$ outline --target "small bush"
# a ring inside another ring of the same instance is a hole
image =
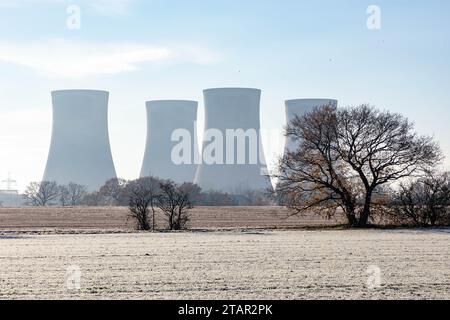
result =
[[[450,225],[450,178],[448,174],[436,174],[411,182],[408,184],[402,184],[399,190],[395,195],[393,208],[394,214],[400,223],[423,227],[442,225]]]

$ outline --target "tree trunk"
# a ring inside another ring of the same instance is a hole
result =
[[[345,207],[345,212],[348,222],[349,226],[352,227],[352,228],[357,226],[358,221],[356,218],[355,207],[353,204],[349,203],[347,203],[347,204]]]
[[[357,221],[356,217],[354,213],[347,213],[346,216],[347,214],[347,219],[349,223],[349,226],[353,228],[353,227],[357,226]]]
[[[363,228],[367,227],[368,221],[370,216],[372,199],[372,191],[368,191],[366,195],[364,207],[359,220],[358,226],[359,228]]]
[[[152,231],[155,231],[155,209],[153,204],[151,204],[152,216]]]

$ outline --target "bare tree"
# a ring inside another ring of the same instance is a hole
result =
[[[288,153],[280,160],[278,177],[279,181],[276,191],[284,204],[293,210],[293,214],[301,214],[311,210],[331,217],[340,207],[346,215],[350,225],[356,225],[357,221],[356,214],[357,199],[356,195],[360,189],[356,180],[344,166],[341,161],[335,147],[337,136],[336,128],[337,120],[335,112],[332,108],[324,107],[302,117],[297,117],[286,127],[286,135],[298,143],[298,149]]]
[[[127,180],[116,178],[114,178],[109,180],[100,188],[99,193],[104,199],[104,204],[111,206],[123,205],[127,205],[129,199],[129,195],[125,194],[125,192],[128,182]]]
[[[88,193],[86,193],[80,201],[81,204],[87,206],[95,206],[93,207],[103,206],[104,204],[104,199],[102,195],[97,191],[96,192]]]
[[[38,206],[47,206],[53,201],[57,200],[60,194],[60,189],[57,183],[53,181],[54,182],[46,181],[39,182],[33,182],[27,187],[25,192],[24,197],[29,205]]]
[[[206,191],[208,192],[203,192],[201,195],[201,200],[198,205],[207,206],[220,206],[224,207],[229,206],[236,206],[236,203],[231,195],[224,193],[216,191]]]
[[[155,231],[155,203],[158,197],[159,183],[157,179],[150,177],[146,177],[130,182],[127,187],[128,191],[130,216],[136,220],[138,229],[147,231],[151,229]],[[149,221],[150,209],[152,214],[152,222],[150,226]]]
[[[435,226],[438,224],[447,224],[450,220],[450,176],[447,174],[434,174],[430,173],[427,177],[407,183],[401,184],[398,192],[396,192],[394,200],[394,215],[402,222],[411,223],[417,226],[425,227],[430,226]]]
[[[200,205],[202,202],[203,195],[201,187],[200,188],[197,184],[189,183],[184,183],[178,188],[183,191],[189,195],[190,200],[193,205]]]
[[[315,210],[331,215],[339,208],[343,210],[351,226],[365,227],[369,220],[376,190],[393,182],[420,174],[437,164],[441,159],[440,147],[429,137],[418,136],[415,132],[413,124],[399,114],[382,111],[366,105],[337,110],[327,107],[322,107],[304,116],[295,118],[287,127],[286,135],[298,142],[298,149],[289,153],[280,160],[278,193],[284,194],[288,205],[298,214],[308,210]]]
[[[247,190],[242,193],[243,199],[240,204],[240,205],[247,206],[270,206],[274,204],[273,198],[272,200],[270,196],[270,191],[268,192],[263,191]]]
[[[80,205],[82,200],[85,196],[87,193],[87,187],[74,183],[69,183],[68,185],[63,187],[64,189],[64,193],[65,193],[68,205],[72,206],[73,207]]]
[[[190,218],[189,214],[189,210],[193,208],[190,199],[190,194],[185,190],[171,181],[167,181],[160,184],[160,192],[157,203],[157,206],[162,210],[166,217],[169,225],[169,230],[181,230],[186,229],[188,223]]]
[[[61,205],[62,206],[64,207],[69,206],[69,197],[70,197],[69,193],[68,186],[60,186],[59,189],[59,201]]]
[[[380,111],[366,105],[356,108],[344,109],[338,112],[338,150],[344,162],[356,171],[365,189],[364,206],[360,216],[359,226],[365,226],[368,222],[374,191],[379,187],[389,183],[422,174],[437,164],[442,158],[440,148],[431,137],[418,136],[414,129],[414,125],[401,115],[384,111]]]

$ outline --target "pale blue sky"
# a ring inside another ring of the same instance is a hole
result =
[[[225,86],[247,86],[262,88],[262,126],[266,129],[281,129],[284,124],[284,100],[296,98],[337,98],[342,105],[370,103],[381,108],[403,113],[415,121],[421,133],[434,135],[450,158],[450,2],[446,0],[419,1],[395,0],[384,1],[346,0],[309,1],[295,0],[149,0],[0,0],[0,179],[10,170],[18,180],[21,188],[32,180],[40,180],[44,169],[51,135],[51,90],[77,88],[102,89],[110,91],[110,130],[113,153],[118,174],[126,178],[136,178],[140,170],[145,140],[145,101],[151,99],[196,99],[202,104],[202,88]],[[81,30],[68,31],[66,9],[71,3],[81,7]],[[366,25],[368,6],[374,4],[381,8],[381,30],[369,30]],[[268,151],[268,162],[272,164],[277,154]],[[271,148],[282,151],[281,139],[280,145]]]

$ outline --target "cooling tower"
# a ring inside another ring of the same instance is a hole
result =
[[[147,140],[145,153],[140,177],[153,176],[165,179],[170,179],[178,183],[193,182],[197,167],[194,162],[198,157],[198,145],[195,125],[197,118],[198,103],[193,101],[169,100],[165,101],[150,101],[146,103],[147,109]],[[176,147],[183,141],[188,144],[181,150]]]
[[[296,116],[302,116],[310,112],[314,111],[314,109],[319,107],[326,106],[330,106],[335,109],[337,108],[338,102],[337,100],[327,99],[298,99],[294,100],[288,100],[285,102],[286,108],[286,118],[288,124],[295,119]],[[289,138],[287,138],[286,143],[286,152],[291,151],[295,151],[297,144]]]
[[[272,187],[270,180],[266,175],[267,173],[261,140],[260,129],[260,103],[261,91],[257,89],[233,88],[224,88],[220,89],[209,89],[204,91],[205,115],[205,130],[202,154],[202,163],[198,169],[195,182],[204,190],[214,190],[238,195],[248,191],[264,191]],[[241,137],[244,132],[250,135],[243,140],[227,135],[227,131],[232,132],[240,129]],[[244,142],[244,152],[239,153],[238,149],[242,149],[242,145],[237,140]],[[210,161],[211,155],[218,161]],[[214,142],[216,148],[212,147]]]
[[[52,92],[53,112],[53,124],[51,144],[44,177],[44,181],[55,181],[59,184],[65,185],[71,182],[86,186],[91,191],[97,190],[108,180],[116,177],[110,146],[108,130],[108,103],[109,93],[104,91],[80,90],[69,90]]]

